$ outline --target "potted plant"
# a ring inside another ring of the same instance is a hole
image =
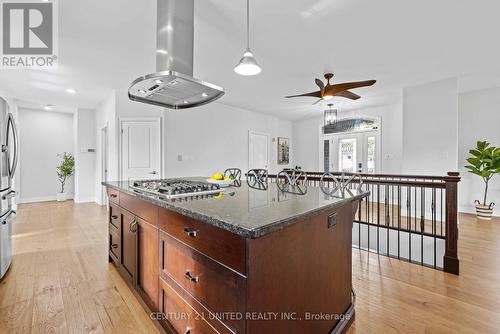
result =
[[[468,151],[472,155],[466,160],[470,165],[465,166],[470,173],[480,176],[485,183],[485,187],[483,201],[476,200],[475,203],[477,218],[485,220],[491,220],[495,203],[492,202],[488,204],[487,199],[489,183],[493,176],[500,173],[500,148],[492,147],[487,141],[478,141],[475,149]]]
[[[67,198],[67,194],[65,191],[65,186],[68,179],[74,174],[75,170],[75,162],[74,158],[70,153],[64,152],[61,156],[61,154],[57,155],[61,158],[61,163],[56,169],[57,174],[59,181],[61,184],[61,192],[57,194],[57,201],[65,201]]]

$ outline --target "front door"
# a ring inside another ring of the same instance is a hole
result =
[[[269,163],[268,161],[269,157],[269,135],[261,133],[251,132],[249,134],[249,169],[268,169]]]
[[[134,121],[121,121],[122,148],[121,153],[122,161],[121,166],[122,176],[122,180],[155,179],[161,178],[161,161],[160,126],[159,121],[154,120]]]
[[[378,169],[377,144],[377,136],[376,132],[365,132],[361,133],[355,133],[331,136],[325,139],[324,147],[329,153],[324,156],[325,160],[324,167],[330,171],[335,172],[341,172],[352,173],[356,172],[367,173],[376,173]]]

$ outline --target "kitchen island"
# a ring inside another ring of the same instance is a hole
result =
[[[175,199],[171,200],[134,190],[129,182],[111,182],[103,183],[107,188],[109,200],[109,258],[140,298],[153,319],[168,333],[192,334],[231,333],[264,334],[287,333],[344,333],[354,318],[351,263],[352,223],[358,204],[369,193],[353,191],[344,194],[317,187],[309,187],[296,191],[295,187],[283,187],[271,182],[257,188],[243,181],[240,186],[227,188],[221,193],[206,197]]]

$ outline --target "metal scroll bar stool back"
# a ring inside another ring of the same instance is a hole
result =
[[[241,169],[237,168],[229,168],[224,171],[224,177],[232,178],[235,180],[241,180],[241,176],[242,174]]]
[[[293,186],[298,185],[302,185],[307,184],[307,174],[304,172],[300,170],[292,169],[285,169],[278,173],[278,182],[283,180],[285,184],[289,184]]]
[[[265,169],[252,169],[248,171],[247,176],[248,179],[255,181],[259,183],[267,183],[268,181],[268,171]]]

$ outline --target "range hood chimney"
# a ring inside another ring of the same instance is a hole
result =
[[[138,78],[131,85],[128,92],[130,99],[135,101],[173,109],[183,109],[195,107],[209,103],[224,95],[224,88],[193,78],[193,52],[194,30],[194,0],[157,0],[157,32],[156,73],[149,74]]]

